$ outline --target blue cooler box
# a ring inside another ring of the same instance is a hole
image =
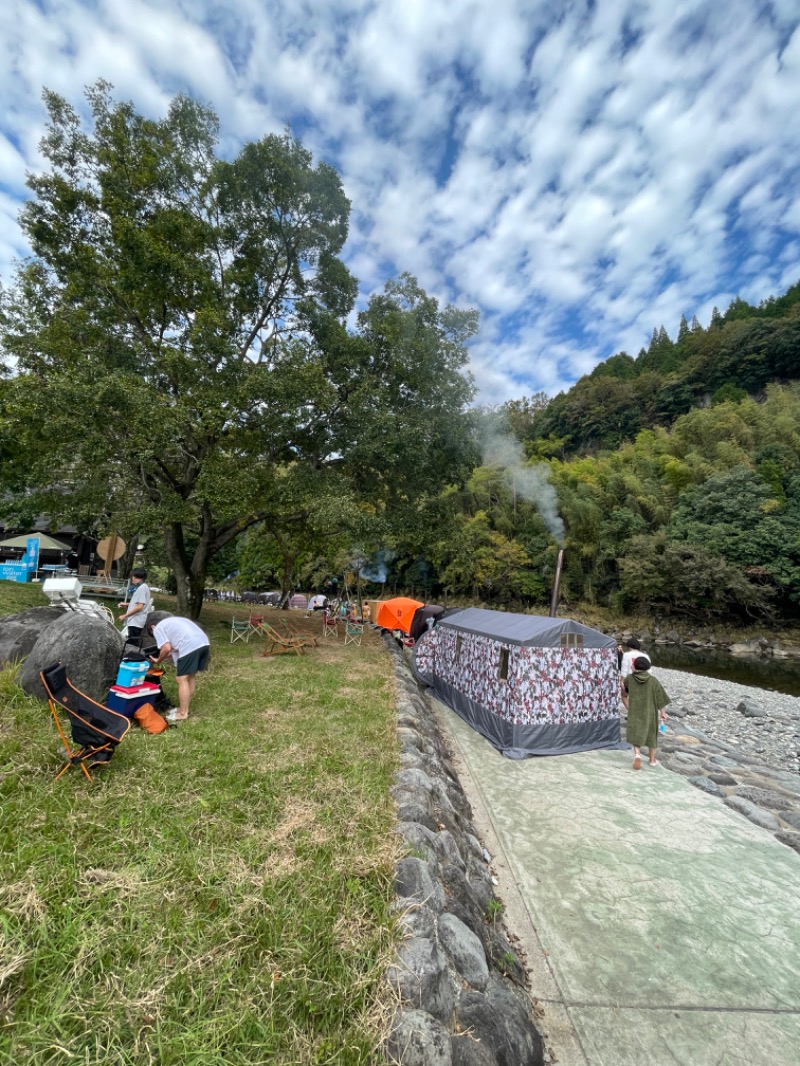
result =
[[[160,686],[151,684],[143,684],[135,686],[127,687],[117,685],[111,686],[106,703],[108,708],[131,719],[137,709],[148,703],[154,704],[161,690]]]
[[[141,685],[145,680],[149,666],[147,662],[123,660],[119,667],[116,682],[116,686],[129,687]]]

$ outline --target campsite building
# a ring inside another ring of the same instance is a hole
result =
[[[412,662],[416,676],[432,688],[435,695],[509,758],[561,754],[620,745],[620,688],[615,639],[569,619],[516,614],[476,608],[447,612],[415,645]]]

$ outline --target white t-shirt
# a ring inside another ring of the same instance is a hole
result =
[[[173,616],[160,622],[153,628],[153,635],[160,649],[166,643],[171,644],[171,654],[173,661],[177,666],[179,658],[210,644],[209,639],[203,630],[195,623],[188,619],[178,616]]]
[[[647,659],[648,663],[651,662],[650,657],[642,650],[631,649],[623,654],[620,671],[622,679],[623,678],[634,672],[633,662],[640,657]]]

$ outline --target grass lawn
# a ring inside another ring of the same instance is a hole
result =
[[[371,1062],[389,1004],[379,978],[397,937],[391,914],[394,866],[400,852],[389,791],[398,760],[392,663],[374,632],[360,646],[322,643],[301,656],[259,657],[263,641],[229,644],[229,618],[248,615],[240,606],[208,605],[200,619],[212,639],[212,665],[199,679],[190,721],[155,737],[133,726],[109,765],[89,783],[76,768],[54,783],[62,753],[47,706],[25,696],[15,683],[15,668],[0,671],[0,1063],[207,1066],[219,1064],[353,1064]],[[39,590],[0,581],[0,615],[44,600]],[[291,620],[305,630],[321,630],[321,620],[292,612]],[[165,686],[174,699],[174,674]]]

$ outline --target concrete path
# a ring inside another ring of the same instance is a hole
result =
[[[474,809],[476,823],[492,855],[509,929],[519,937],[531,971],[531,993],[541,1006],[543,1027],[555,1061],[567,1066],[800,1066],[800,855],[664,767],[633,771],[627,751],[609,751],[518,761],[507,760],[445,706],[435,704],[445,730],[454,740],[460,779]]]

